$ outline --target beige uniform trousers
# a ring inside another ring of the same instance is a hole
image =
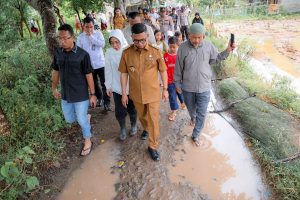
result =
[[[137,102],[133,102],[137,112],[140,121],[144,129],[144,130],[148,131],[149,135],[149,147],[153,149],[157,149],[158,145],[159,129],[159,123],[160,101],[156,102],[154,102],[146,104],[139,103]]]

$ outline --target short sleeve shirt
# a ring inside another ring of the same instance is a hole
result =
[[[164,54],[164,60],[166,64],[168,77],[168,84],[169,84],[173,83],[174,77],[174,72],[176,61],[176,54],[169,54],[168,52]]]
[[[70,103],[81,102],[89,99],[88,90],[88,85],[86,75],[93,72],[90,59],[89,54],[75,44],[72,50],[68,52],[64,51],[61,47],[56,49],[52,64],[52,69],[58,71],[59,71],[61,86],[61,91],[62,99]]]
[[[132,100],[139,103],[145,104],[160,101],[161,95],[159,77],[159,72],[164,72],[166,69],[163,57],[159,49],[151,45],[146,45],[145,49],[139,49],[133,45],[124,50],[122,56],[119,67],[119,71],[122,73],[128,73],[129,77],[129,95]]]

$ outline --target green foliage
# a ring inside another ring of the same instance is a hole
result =
[[[74,10],[83,11],[85,13],[93,10],[97,11],[103,8],[104,2],[103,0],[73,0],[69,0],[70,3]]]
[[[44,40],[42,38],[26,39],[20,42],[12,49],[6,49],[0,57],[0,105],[10,125],[10,135],[0,136],[0,166],[8,166],[4,169],[10,169],[14,172],[18,173],[9,162],[15,161],[16,152],[20,152],[22,148],[25,153],[17,153],[17,158],[22,160],[25,164],[31,166],[18,167],[21,175],[14,177],[14,182],[10,183],[10,190],[4,190],[0,197],[6,199],[14,199],[23,192],[28,192],[36,187],[37,179],[34,177],[24,176],[32,173],[33,166],[37,163],[42,163],[46,161],[55,160],[64,146],[61,136],[57,131],[66,126],[63,118],[59,102],[54,100],[51,89],[51,71],[50,66],[51,60],[48,54]],[[28,148],[23,146],[30,146],[34,151],[39,153],[35,154]],[[0,184],[0,190],[3,190],[7,185],[2,189],[3,184]]]
[[[5,188],[1,190],[0,194],[0,198],[7,199],[16,199],[21,193],[28,192],[36,188],[39,184],[37,177],[27,174],[27,170],[33,167],[33,162],[32,157],[35,153],[29,146],[25,146],[25,147],[19,150],[16,154],[14,159],[10,161],[6,161],[1,167],[0,174],[0,181],[5,182]]]

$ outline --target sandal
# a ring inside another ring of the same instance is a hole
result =
[[[175,121],[176,117],[177,114],[173,112],[172,112],[169,114],[169,118],[168,116],[169,121]]]
[[[88,148],[84,149],[84,144],[81,151],[80,156],[87,156],[91,153],[93,146],[93,142],[91,142],[91,146]],[[88,151],[88,153],[87,154],[83,154],[83,152],[85,152]]]

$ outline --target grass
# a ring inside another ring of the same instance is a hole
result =
[[[5,166],[9,162],[13,162],[18,168],[19,156],[15,154],[27,146],[36,153],[31,155],[32,162],[24,167],[19,168],[20,173],[11,174],[10,176],[3,180],[3,172],[0,176],[0,199],[15,199],[24,192],[29,192],[25,183],[21,181],[21,177],[27,177],[31,175],[38,174],[39,166],[44,165],[48,165],[55,161],[59,156],[64,145],[58,130],[66,126],[64,122],[60,107],[60,103],[53,98],[51,88],[51,67],[50,69],[51,60],[48,54],[45,43],[43,38],[34,38],[17,42],[13,48],[4,50],[1,56],[0,77],[0,105],[10,125],[10,134],[6,135],[0,135],[0,161],[1,173]]]

